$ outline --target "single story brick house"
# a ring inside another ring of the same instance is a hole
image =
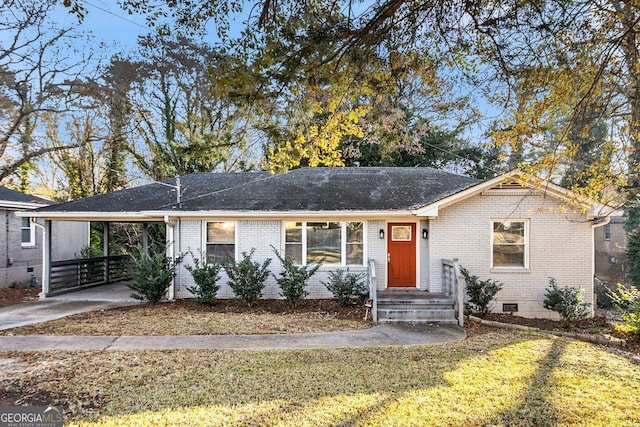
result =
[[[323,264],[309,285],[310,298],[331,298],[323,284],[329,271],[348,268],[352,272],[367,272],[377,303],[373,313],[381,320],[452,320],[454,312],[451,298],[456,298],[450,265],[463,267],[483,279],[491,278],[505,283],[492,309],[497,312],[509,312],[528,317],[551,317],[555,314],[543,308],[544,293],[551,276],[561,285],[583,286],[585,302],[593,302],[594,245],[594,226],[606,224],[607,207],[591,201],[578,198],[566,189],[546,182],[542,184],[516,171],[484,181],[429,168],[359,168],[303,168],[276,175],[262,172],[224,173],[198,173],[167,181],[38,209],[33,215],[44,219],[46,224],[62,220],[116,222],[165,223],[169,255],[205,252],[210,260],[239,259],[242,253],[255,250],[254,259],[272,258],[271,271],[277,274],[280,267],[271,246],[294,258],[298,264]],[[167,298],[191,297],[186,287],[194,282],[184,266],[193,262],[187,254]],[[271,277],[262,297],[279,298],[279,288]],[[223,276],[218,298],[234,297]],[[446,313],[435,314],[437,304],[446,305]],[[50,291],[45,273],[43,293]],[[429,305],[415,298],[436,300]]]
[[[4,288],[17,285],[24,286],[40,283],[42,271],[42,241],[35,222],[31,221],[31,217],[26,213],[21,217],[16,216],[16,212],[27,212],[53,204],[50,200],[16,191],[0,186],[0,213],[2,225],[0,229],[0,288]],[[52,248],[59,257],[70,258],[89,242],[89,229],[87,223],[57,221],[52,231]]]

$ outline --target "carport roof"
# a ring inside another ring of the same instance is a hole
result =
[[[133,212],[152,211],[171,206],[176,200],[175,179],[169,179],[161,183],[157,182],[141,186],[90,197],[38,209],[34,212],[49,212],[53,213],[68,212]],[[196,173],[187,175],[180,178],[182,199],[184,200],[238,186],[254,180],[270,176],[270,173],[256,172],[248,172],[246,173]]]
[[[79,212],[189,212],[207,211],[228,212],[254,212],[387,211],[415,209],[432,203],[478,184],[479,180],[430,168],[398,168],[362,167],[358,168],[302,168],[285,173],[272,175],[264,172],[220,173],[201,173],[188,175],[181,178],[182,190],[182,203],[178,207],[174,188],[160,183],[152,184],[39,209],[42,213]],[[176,180],[167,180],[165,184],[174,185]]]

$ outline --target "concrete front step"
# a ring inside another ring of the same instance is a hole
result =
[[[377,305],[378,309],[378,322],[390,322],[427,323],[427,322],[442,323],[457,323],[453,306],[453,298],[448,295],[437,293],[430,293],[414,289],[409,290],[401,289],[390,289],[392,290],[379,291],[377,295],[378,299]]]
[[[419,321],[430,322],[457,323],[453,309],[426,310],[394,309],[382,308],[378,307],[378,322],[414,322]]]
[[[393,308],[423,309],[427,309],[431,308],[436,309],[449,308],[453,307],[453,299],[449,300],[424,300],[388,299],[383,300],[378,300],[378,307]]]

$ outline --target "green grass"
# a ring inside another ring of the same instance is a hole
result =
[[[15,388],[30,386],[42,394],[50,394],[66,406],[73,419],[64,425],[101,426],[124,425],[363,425],[396,426],[426,425],[483,426],[492,425],[553,426],[557,425],[628,426],[640,424],[640,367],[627,358],[595,345],[542,334],[494,331],[454,344],[393,348],[292,351],[266,351],[66,352],[9,354],[30,363],[30,371],[0,381],[0,386],[8,381]]]

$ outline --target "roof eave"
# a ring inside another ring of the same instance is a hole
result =
[[[44,207],[49,205],[44,203],[24,202],[8,201],[4,200],[0,200],[0,208],[19,209],[35,209]]]
[[[25,211],[23,212],[16,212],[16,216],[21,217],[25,217],[40,218],[46,220],[77,221],[103,221],[126,222],[150,222],[163,221],[162,215],[146,215],[141,212],[97,212],[93,211],[87,212],[49,212],[45,211],[39,212]]]
[[[141,212],[146,215],[164,216],[186,218],[216,217],[217,218],[299,218],[303,217],[308,218],[333,218],[337,217],[346,218],[376,218],[405,217],[413,215],[410,209],[404,210],[382,210],[378,211],[366,210],[332,210],[314,211],[302,210],[280,211],[270,211],[258,210],[254,211],[234,210],[213,210],[191,211],[176,211],[174,210]]]

